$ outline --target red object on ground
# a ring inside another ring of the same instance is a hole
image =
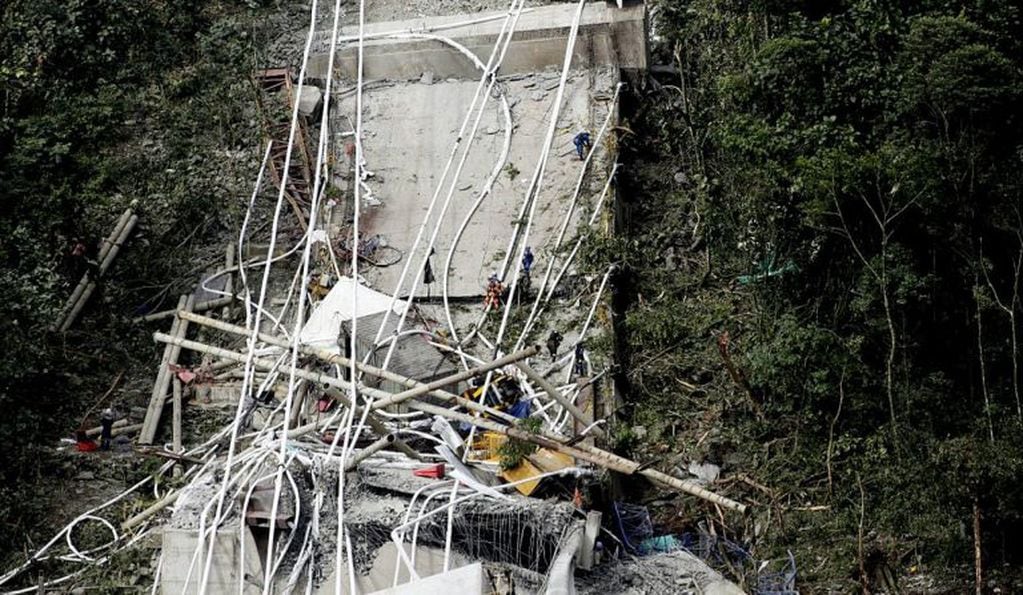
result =
[[[424,468],[413,470],[413,474],[419,477],[439,479],[443,479],[445,475],[445,465],[441,463]]]
[[[95,451],[99,449],[99,445],[95,441],[91,440],[81,440],[76,442],[76,447],[79,452],[90,452]]]
[[[321,397],[317,402],[317,410],[322,413],[326,412],[332,409],[335,403],[334,399],[325,397]]]
[[[198,375],[190,370],[186,369],[181,369],[177,371],[177,377],[185,384],[190,384]]]

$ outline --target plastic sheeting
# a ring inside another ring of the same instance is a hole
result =
[[[356,317],[360,318],[386,312],[391,303],[392,297],[355,282],[349,277],[341,277],[314,309],[309,319],[300,332],[300,340],[302,344],[334,351],[340,353],[338,342],[342,323]],[[404,307],[404,302],[396,299],[393,311],[398,316]],[[356,289],[356,304],[353,305],[353,285]]]

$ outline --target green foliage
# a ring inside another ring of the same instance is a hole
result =
[[[927,1],[913,5],[862,1],[824,3],[675,1],[656,1],[654,61],[672,62],[682,71],[634,97],[625,112],[636,135],[624,138],[621,189],[626,237],[616,240],[628,270],[622,272],[629,413],[654,436],[677,435],[675,449],[687,456],[710,456],[718,462],[741,461],[739,468],[805,505],[828,501],[829,512],[770,528],[757,546],[768,556],[792,547],[805,570],[817,555],[832,560],[802,574],[818,590],[849,590],[859,570],[849,541],[858,531],[861,484],[864,490],[868,564],[904,570],[910,549],[925,566],[950,569],[953,584],[964,586],[973,550],[958,528],[969,525],[974,498],[984,511],[984,556],[1019,562],[1023,551],[1000,541],[1018,529],[1021,491],[1008,482],[1020,463],[1013,360],[1011,322],[1019,323],[1019,263],[1023,185],[1023,122],[1018,111],[1023,63],[1019,7],[985,2]],[[730,357],[747,381],[751,395],[726,372],[716,341],[726,329],[731,336]],[[784,262],[794,263],[784,275],[756,275]],[[893,436],[886,393],[890,385],[898,433]],[[619,441],[628,448],[644,447],[624,433]],[[747,404],[757,399],[762,417]]]
[[[84,421],[80,418],[122,368],[150,370],[155,347],[124,321],[140,308],[156,307],[172,288],[182,290],[195,279],[192,245],[182,241],[184,228],[197,244],[234,225],[235,205],[209,213],[209,200],[237,195],[223,151],[250,147],[259,142],[249,109],[253,95],[247,79],[253,65],[252,36],[258,16],[245,4],[230,1],[70,0],[65,2],[14,0],[0,4],[0,202],[3,206],[0,225],[0,334],[5,357],[0,362],[0,438],[5,446],[0,467],[0,514],[17,534],[31,534],[65,472],[51,446]],[[47,330],[82,272],[68,255],[75,237],[95,246],[132,201],[138,199],[139,227],[70,334],[58,337]],[[5,541],[0,559],[21,544],[13,539]]]
[[[500,459],[500,465],[502,469],[506,470],[514,468],[520,464],[526,457],[536,452],[538,446],[534,443],[509,436],[507,440],[499,446],[497,452]],[[516,426],[521,430],[534,434],[538,433],[542,427],[542,419],[532,417],[520,420]]]

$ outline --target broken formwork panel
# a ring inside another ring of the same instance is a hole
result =
[[[303,344],[340,353],[338,340],[341,335],[343,323],[355,317],[362,318],[392,310],[392,318],[397,317],[405,306],[405,302],[395,299],[392,307],[392,296],[371,289],[360,283],[356,283],[349,277],[342,277],[335,282],[325,297],[317,304],[300,332],[300,339]],[[352,298],[353,292],[356,292],[354,304]]]

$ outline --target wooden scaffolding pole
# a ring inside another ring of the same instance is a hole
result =
[[[585,427],[591,426],[589,433],[601,438],[606,437],[603,429],[596,426],[592,426],[593,420],[591,419],[570,400],[560,393],[556,386],[551,383],[525,363],[520,361],[515,364],[529,379],[538,385],[546,392],[548,396],[560,405],[575,419]]]
[[[127,209],[121,216],[110,235],[102,241],[97,257],[97,262],[102,263],[122,232],[132,214],[132,209]],[[77,303],[91,280],[90,273],[85,273],[82,277],[53,324],[53,330],[58,329],[68,313]]]
[[[152,393],[150,402],[138,440],[139,444],[151,444],[155,437],[171,381],[175,376],[170,367],[176,364],[182,347],[175,345],[168,345],[169,349],[165,349],[164,355]],[[174,337],[182,338],[186,336],[189,321],[175,318],[175,322],[172,326],[171,332]],[[179,303],[186,312],[195,305],[195,298],[193,294],[188,296],[181,296]]]
[[[644,469],[637,463],[594,447],[573,447],[514,426],[508,426],[480,417],[472,416],[442,407],[410,399],[405,402],[409,408],[440,416],[455,421],[459,421],[558,451],[581,460],[626,474],[639,473],[660,484],[698,497],[723,507],[743,513],[747,510],[745,505],[714,493],[691,481],[685,481],[651,469]],[[176,344],[183,348],[241,362],[246,361],[247,355],[229,350],[175,337],[162,333],[154,333],[154,339],[159,342]],[[348,381],[314,372],[310,372],[287,365],[280,365],[277,369],[311,381],[346,391],[351,385]],[[329,425],[324,421],[288,430],[288,437],[296,437]],[[384,391],[367,387],[359,387],[360,392],[376,399],[385,399],[392,395]],[[274,362],[253,357],[252,363],[255,367],[268,370],[275,368]]]
[[[103,277],[109,269],[123,245],[127,240],[134,228],[138,219],[137,215],[132,214],[110,248],[99,267],[97,279],[90,279],[77,301],[72,307],[58,327],[59,332],[65,332],[75,321],[97,286],[98,279]]]

